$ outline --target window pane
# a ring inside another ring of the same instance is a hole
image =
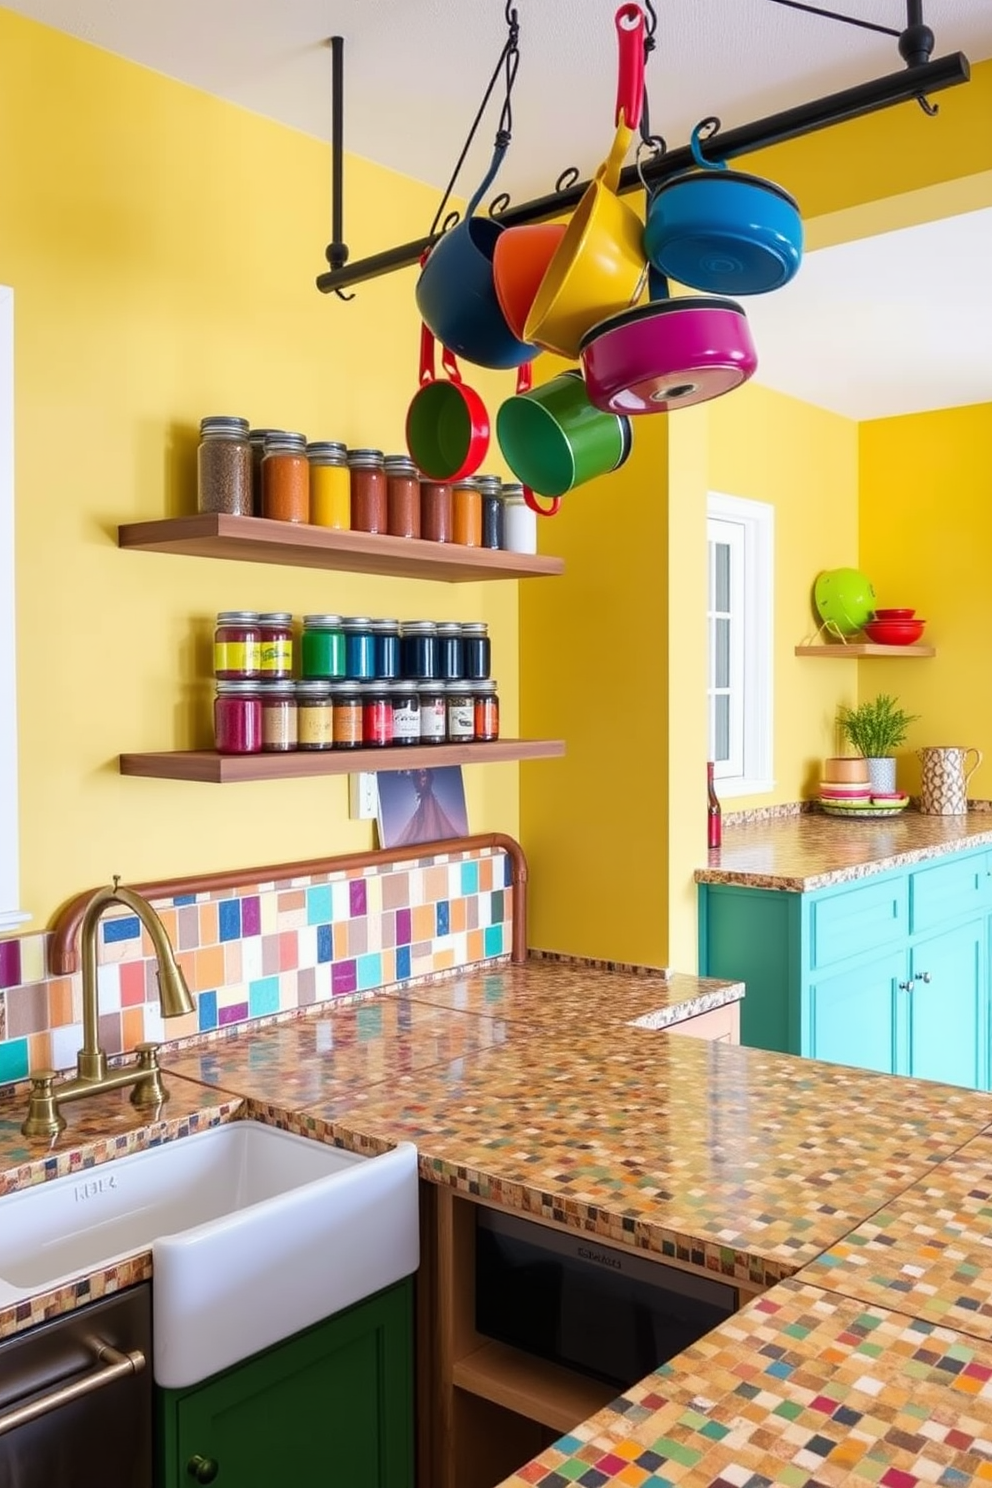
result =
[[[730,684],[730,619],[716,619],[715,624],[714,649],[714,685],[719,688],[727,688]]]
[[[718,612],[726,613],[730,610],[731,549],[728,544],[718,542],[713,545],[714,557],[713,580],[714,593],[711,599],[711,608]]]
[[[730,759],[730,699],[727,694],[715,695],[714,702],[715,721],[714,758],[717,763]]]

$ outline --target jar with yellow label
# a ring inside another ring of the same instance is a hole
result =
[[[258,611],[227,611],[218,613],[213,644],[214,674],[218,680],[234,681],[257,679],[261,674],[261,636]]]
[[[334,746],[333,729],[333,707],[330,684],[326,682],[306,680],[295,683],[297,706],[298,748],[302,751],[330,750]]]
[[[266,612],[260,614],[258,620],[260,635],[260,673],[263,680],[272,681],[283,681],[293,677],[293,639],[292,616],[289,612]]]
[[[351,526],[351,478],[348,467],[346,445],[335,441],[315,441],[307,444],[306,450],[309,463],[310,523],[337,530],[349,530]]]

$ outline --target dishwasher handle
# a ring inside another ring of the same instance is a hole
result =
[[[88,1341],[94,1355],[94,1362],[100,1367],[69,1384],[61,1386],[27,1404],[16,1407],[0,1416],[0,1436],[36,1420],[61,1407],[103,1388],[121,1378],[142,1372],[146,1366],[145,1354],[140,1350],[121,1352],[98,1337]]]

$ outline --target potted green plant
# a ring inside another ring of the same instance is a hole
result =
[[[842,705],[838,712],[838,724],[845,741],[867,760],[872,789],[881,793],[894,792],[896,788],[895,750],[905,742],[909,727],[920,716],[909,714],[900,708],[895,697],[887,694],[879,694],[874,699],[863,702],[853,709]]]

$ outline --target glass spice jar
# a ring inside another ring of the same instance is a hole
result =
[[[400,678],[402,674],[399,623],[396,619],[373,619],[371,623],[374,649],[374,675],[376,679],[391,680]]]
[[[402,671],[406,678],[417,680],[436,680],[440,677],[439,664],[439,652],[436,621],[407,621],[401,625]]]
[[[481,475],[474,478],[480,491],[481,509],[481,546],[488,549],[498,549],[502,548],[503,524],[502,480],[498,475]]]
[[[334,748],[344,750],[360,749],[363,743],[362,730],[362,700],[358,684],[343,682],[330,683],[330,690],[334,709],[333,724]]]
[[[424,744],[444,744],[447,738],[446,701],[445,684],[435,681],[423,681],[416,684],[419,698],[419,714],[420,742]]]
[[[345,642],[342,617],[334,614],[304,615],[301,642],[301,673],[303,678],[329,680],[345,677]]]
[[[387,483],[387,530],[390,535],[406,538],[421,538],[421,503],[419,475],[416,466],[408,456],[385,456],[384,465]]]
[[[382,451],[373,449],[350,449],[347,455],[350,479],[351,529],[377,534],[386,533],[388,524],[387,485]]]
[[[393,715],[391,695],[391,683],[371,682],[360,685],[362,704],[362,742],[364,748],[382,748],[393,744]]]
[[[291,681],[278,681],[261,684],[261,747],[263,752],[294,752],[298,745],[298,710],[295,684]]]
[[[392,710],[392,732],[394,745],[399,746],[415,745],[420,743],[420,700],[418,688],[419,684],[410,680],[402,680],[391,683],[390,693]]]
[[[455,680],[465,677],[464,656],[461,624],[457,622],[438,622],[437,628],[439,659],[439,676],[443,681]]]
[[[479,547],[482,541],[482,500],[480,491],[474,480],[466,480],[455,483],[453,487],[453,541],[457,544]]]
[[[502,545],[504,550],[522,553],[536,554],[538,550],[537,535],[538,516],[526,503],[521,484],[509,483],[502,486],[503,516],[503,536]]]
[[[304,435],[287,431],[279,431],[268,436],[265,442],[262,464],[262,515],[269,519],[301,524],[309,523],[309,465],[306,453],[306,439]]]
[[[338,530],[349,530],[351,525],[351,497],[346,445],[335,441],[315,441],[307,444],[306,449],[309,467],[310,522],[315,525]]]
[[[474,698],[467,683],[463,681],[451,681],[445,683],[446,707],[446,734],[448,742],[473,742],[475,737]]]
[[[262,707],[259,684],[251,681],[218,681],[214,704],[214,725],[215,745],[218,752],[224,754],[251,754],[260,752],[262,745]]]
[[[289,612],[266,612],[259,615],[258,623],[260,634],[260,673],[263,680],[278,681],[293,678],[293,639],[292,616]]]
[[[217,614],[213,645],[214,676],[221,681],[244,680],[260,677],[261,669],[261,636],[258,611],[224,611]]]
[[[453,539],[453,493],[451,483],[421,480],[420,490],[421,504],[421,539],[429,541],[449,544]]]
[[[341,622],[345,645],[345,667],[344,676],[351,681],[368,681],[375,678],[375,654],[372,622],[369,617],[344,617]]]
[[[198,510],[203,513],[220,513],[239,516],[253,515],[252,494],[252,463],[248,421],[239,417],[211,416],[201,419],[197,461],[197,488]]]
[[[491,742],[499,739],[499,701],[496,682],[492,678],[472,683],[474,730],[474,738],[476,742]]]
[[[491,668],[491,644],[488,634],[488,626],[486,622],[463,622],[460,628],[463,648],[464,668],[462,675],[471,680],[488,679]]]
[[[258,428],[249,430],[249,439],[252,461],[252,513],[257,516],[263,516],[262,485],[261,467],[266,439],[282,432],[278,430]]]
[[[306,680],[295,683],[298,717],[298,749],[308,751],[330,750],[334,744],[333,730],[334,712],[331,695],[331,684],[319,681]]]

